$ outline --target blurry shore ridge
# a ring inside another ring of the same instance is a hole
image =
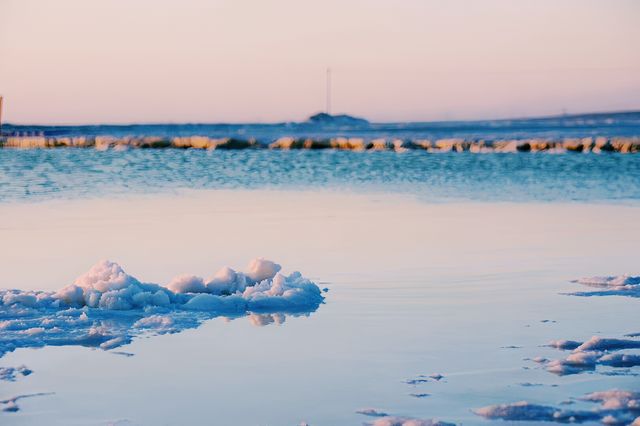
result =
[[[429,152],[609,152],[631,153],[640,152],[640,112],[617,112],[523,119],[445,122],[371,123],[364,119],[345,114],[333,115],[324,112],[313,115],[306,121],[297,123],[251,124],[160,124],[52,126],[42,125],[3,125],[0,148],[56,148],[60,147],[93,148],[100,150],[137,148],[250,149],[290,150],[295,149],[328,149],[362,151],[396,151],[419,150]]]

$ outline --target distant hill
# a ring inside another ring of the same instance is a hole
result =
[[[308,118],[307,123],[327,125],[340,126],[368,126],[370,122],[365,119],[344,114],[333,115],[321,112],[313,115]]]

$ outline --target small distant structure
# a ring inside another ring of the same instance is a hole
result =
[[[2,112],[3,100],[3,96],[0,95],[0,137],[2,134]]]
[[[353,127],[364,127],[369,126],[370,123],[365,119],[345,114],[338,114],[334,115],[331,113],[332,89],[332,71],[330,67],[326,67],[326,98],[325,111],[314,114],[307,119],[306,123],[320,125],[327,127],[338,127],[342,126]]]
[[[364,127],[369,126],[370,123],[365,119],[345,114],[341,114],[333,115],[321,112],[313,115],[308,118],[307,123],[316,124],[327,126],[356,126]]]

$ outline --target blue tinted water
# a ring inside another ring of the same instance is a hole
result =
[[[361,424],[366,419],[354,410],[373,406],[394,414],[431,417],[472,425],[492,425],[469,411],[485,405],[522,400],[553,405],[592,391],[614,388],[637,389],[637,368],[628,375],[608,376],[600,372],[558,378],[526,359],[536,356],[558,358],[567,355],[541,345],[554,338],[586,339],[595,334],[613,338],[636,331],[637,298],[574,298],[557,293],[580,290],[567,280],[585,275],[637,273],[637,207],[602,205],[566,205],[566,201],[637,204],[640,197],[640,155],[545,153],[494,154],[406,152],[133,150],[120,152],[62,148],[47,150],[0,149],[0,261],[6,287],[59,289],[101,257],[114,257],[144,276],[158,277],[158,283],[182,271],[207,271],[221,259],[265,255],[303,272],[330,288],[325,304],[310,318],[290,318],[283,326],[253,327],[246,321],[210,321],[197,330],[135,341],[125,349],[133,358],[77,347],[18,350],[3,357],[1,366],[27,365],[35,374],[1,386],[0,398],[45,391],[56,394],[20,401],[21,411],[0,416],[1,424],[103,424],[124,418],[132,424],[244,424],[296,424],[303,420],[315,425]],[[372,129],[342,129],[331,133],[434,137],[518,137],[640,134],[638,120],[582,119],[573,123],[537,121],[395,125],[372,125]],[[186,125],[48,128],[28,127],[21,130],[60,134],[202,134],[211,136],[256,135],[276,136],[304,125]],[[200,190],[209,198],[157,197],[159,201],[108,200],[66,201],[73,199],[174,192],[185,189],[296,189],[294,194],[230,191],[238,197]],[[351,197],[317,193],[322,189],[412,195],[425,200],[445,203],[435,205],[390,199],[351,203]],[[444,373],[444,381],[413,386],[404,381],[427,373]],[[40,203],[36,209],[22,201],[66,200],[61,203]],[[410,394],[425,392],[432,396],[418,399]],[[490,203],[447,204],[459,200]],[[518,385],[525,382],[541,384],[538,388]],[[499,201],[531,202],[524,206]]]
[[[589,201],[626,202],[640,199],[640,157],[635,155],[607,154],[569,154],[553,155],[541,153],[501,154],[479,154],[465,153],[431,154],[419,151],[399,154],[391,152],[299,151],[247,151],[153,150],[108,151],[104,152],[88,149],[22,150],[0,149],[0,202],[62,198],[90,197],[131,193],[158,193],[186,189],[336,189],[352,191],[376,191],[411,194],[430,201],[445,202],[455,200],[488,201]]]

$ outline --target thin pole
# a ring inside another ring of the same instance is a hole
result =
[[[326,112],[327,114],[331,114],[331,69],[327,67],[326,74]]]
[[[0,137],[2,134],[2,112],[3,98],[4,97],[0,96]]]

